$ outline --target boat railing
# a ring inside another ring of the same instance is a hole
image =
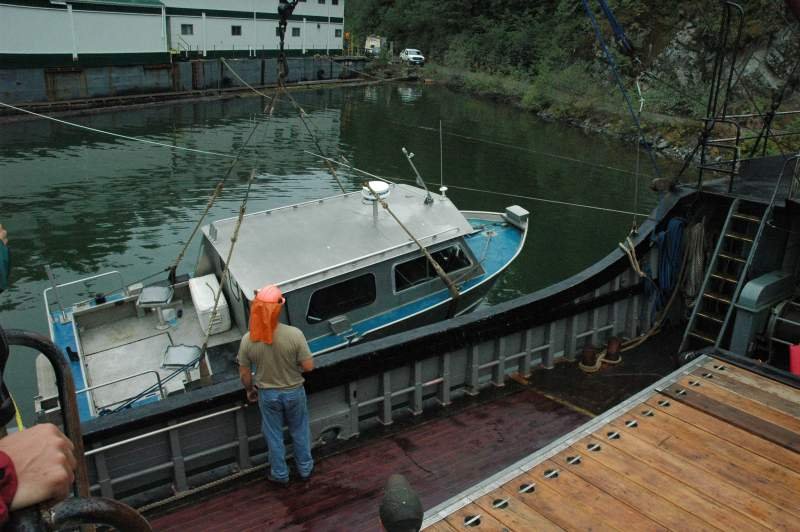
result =
[[[65,288],[90,282],[109,277],[118,277],[119,285],[115,290],[125,290],[125,283],[121,273],[115,270],[80,279],[66,283],[56,284],[45,289],[43,295],[46,310],[49,314],[53,305],[58,304],[63,315],[65,306],[72,307],[92,301],[94,297],[79,299],[75,301],[62,301],[60,297],[59,290]],[[55,293],[56,302],[51,302],[48,297],[51,292]]]
[[[195,367],[201,358],[198,358],[182,366],[176,368],[173,372],[163,379],[159,377],[157,383],[146,388],[137,394],[121,401],[114,403],[115,407],[113,413],[131,406],[141,399],[155,393],[156,389],[160,389],[163,391],[163,386],[172,380],[177,376],[186,373]],[[162,393],[162,400],[163,398],[163,392]]]
[[[85,452],[85,456],[90,456],[105,452],[105,451],[149,438],[167,432],[172,431],[213,418],[244,409],[247,405],[239,404],[239,405],[177,423],[129,438],[94,448]]]
[[[76,395],[94,390],[136,378],[146,375],[151,374],[155,375],[157,389],[162,400],[165,397],[163,383],[160,374],[155,370],[149,370],[145,371],[99,384],[83,388],[76,391]],[[126,398],[126,399],[105,405],[100,408],[106,408],[125,401],[131,398]]]

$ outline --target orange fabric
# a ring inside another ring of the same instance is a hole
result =
[[[259,341],[268,344],[272,344],[274,332],[278,325],[278,321],[280,313],[285,301],[279,288],[273,285],[267,285],[259,291],[256,297],[251,304],[250,311],[250,321],[249,325],[250,337],[251,341]]]

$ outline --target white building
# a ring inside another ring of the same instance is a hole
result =
[[[173,56],[192,57],[267,57],[276,55],[279,45],[277,30],[279,0],[111,0],[0,0],[0,68],[48,66],[141,64],[169,62]],[[289,22],[285,43],[288,55],[297,55],[338,53],[343,47],[344,0],[300,0]]]

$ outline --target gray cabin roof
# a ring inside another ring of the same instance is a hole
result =
[[[379,205],[377,223],[373,216],[373,205],[362,198],[361,191],[245,215],[231,261],[230,273],[248,299],[252,299],[254,292],[269,283],[278,285],[286,292],[342,275],[419,249],[395,220]],[[425,192],[421,189],[407,185],[392,185],[387,202],[391,210],[424,246],[457,238],[474,232],[467,220],[449,199],[432,193],[435,201],[430,205],[424,205]],[[237,217],[213,222],[201,229],[223,261],[227,258]]]

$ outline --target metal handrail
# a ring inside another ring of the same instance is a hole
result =
[[[89,456],[97,454],[107,450],[145,439],[162,433],[167,432],[212,418],[246,408],[247,405],[242,404],[236,406],[196,418],[195,418],[146,433],[142,434],[123,440],[115,442],[86,451],[84,456]]]
[[[164,396],[163,386],[160,374],[155,370],[148,370],[139,373],[104,383],[80,389],[75,392],[77,394],[88,392],[88,391],[114,384],[130,379],[151,373],[155,374],[161,397],[163,400]]]
[[[70,286],[83,283],[105,277],[115,275],[119,277],[120,285],[119,289],[124,290],[125,288],[125,284],[124,279],[119,271],[112,271],[88,277],[65,283],[59,284],[53,287],[47,287],[43,292],[43,296],[45,303],[46,310],[49,312],[52,305],[49,301],[48,297],[48,292]],[[69,305],[72,306],[91,300],[91,298],[75,302],[70,302]]]
[[[163,387],[164,384],[170,381],[179,375],[192,369],[202,358],[202,355],[196,359],[176,369],[163,380],[159,379],[157,386]],[[122,403],[121,406],[116,406],[113,412],[116,412],[132,405],[137,401],[153,393],[153,386],[151,386],[146,388],[138,394],[136,395],[114,404]]]
[[[700,163],[697,186],[698,190],[702,190],[703,185],[704,169],[714,172],[719,172],[716,169],[707,167],[706,160],[706,151],[709,146],[709,141],[708,136],[718,123],[732,125],[735,129],[735,146],[733,159],[726,162],[732,165],[733,171],[729,182],[728,193],[732,192],[734,178],[736,169],[739,159],[739,152],[738,148],[741,141],[741,127],[738,122],[725,118],[710,117],[702,120],[706,123],[704,130],[706,134],[701,146]],[[731,147],[717,147],[720,149],[731,149]]]

